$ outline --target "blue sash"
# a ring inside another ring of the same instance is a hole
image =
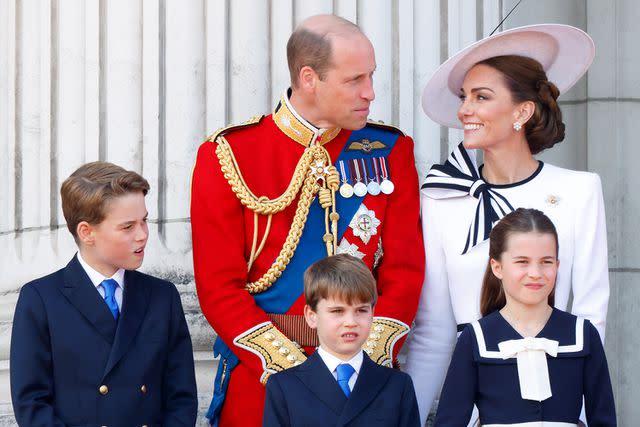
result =
[[[316,197],[311,205],[304,230],[294,255],[280,278],[267,290],[254,296],[255,302],[267,313],[286,313],[303,292],[303,275],[306,268],[314,262],[326,256],[326,246],[322,239],[325,233],[324,216],[324,211]],[[336,162],[358,158],[377,157],[387,157],[398,139],[398,134],[384,129],[368,126],[358,131],[354,131],[346,143]],[[340,217],[338,223],[338,244],[364,198],[355,195],[350,198],[344,198],[337,193],[337,206]],[[367,139],[371,141],[381,141],[387,148],[374,150],[368,153],[361,151],[347,151],[350,143]]]
[[[324,219],[324,211],[316,198],[311,205],[305,226],[295,253],[282,275],[267,291],[253,295],[258,306],[268,313],[286,313],[303,292],[303,274],[307,267],[316,261],[326,256],[326,246],[322,239],[325,232]],[[353,132],[343,148],[336,162],[358,158],[377,157],[388,157],[398,138],[398,134],[385,129],[368,126],[360,130]],[[214,395],[208,412],[206,416],[214,427],[218,427],[219,417],[224,401],[232,369],[239,363],[238,359],[232,351],[218,336],[214,345],[214,356],[221,356],[214,384]],[[337,205],[340,216],[338,223],[338,240],[339,242],[364,198],[354,195],[350,198],[344,198],[337,192]],[[368,153],[361,151],[348,151],[348,147],[354,142],[364,139],[381,142],[387,147],[374,150]]]

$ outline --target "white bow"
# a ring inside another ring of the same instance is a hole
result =
[[[505,197],[487,185],[481,176],[476,165],[474,152],[465,150],[463,143],[460,143],[450,155],[447,161],[442,165],[434,165],[430,170],[421,188],[424,193],[431,198],[440,199],[452,198],[469,195],[479,200],[475,212],[472,218],[464,248],[462,252],[463,256],[469,250],[478,244],[489,238],[493,225],[510,212],[514,211],[513,207]]]
[[[541,338],[528,337],[521,339],[505,341],[498,344],[499,349],[504,360],[515,356],[517,360],[518,375],[522,398],[530,400],[542,401],[552,396],[550,385],[546,354],[556,358],[559,344],[558,341]]]

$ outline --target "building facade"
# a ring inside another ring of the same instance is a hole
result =
[[[217,128],[242,121],[255,114],[268,114],[288,84],[285,44],[296,23],[315,13],[334,13],[356,22],[371,39],[376,50],[377,69],[374,80],[376,95],[370,117],[398,125],[415,138],[416,165],[421,176],[461,140],[461,132],[436,125],[420,111],[421,90],[433,70],[453,52],[489,34],[518,1],[512,0],[161,0],[0,0],[0,278],[0,425],[14,425],[9,392],[9,348],[13,311],[21,284],[64,266],[75,252],[74,242],[66,229],[60,206],[59,188],[62,181],[82,163],[103,159],[142,173],[153,186],[147,198],[151,231],[143,271],[174,281],[180,290],[193,339],[201,407],[204,412],[210,399],[215,365],[211,350],[215,334],[201,314],[193,280],[189,218],[189,180],[198,144]],[[635,45],[639,34],[640,5],[633,0],[523,0],[502,27],[548,22],[571,24],[587,31],[596,41],[596,58],[588,74],[560,100],[567,127],[566,140],[540,157],[560,166],[600,173],[607,209],[611,295],[606,344],[621,426],[639,419],[640,364],[634,350],[640,345],[640,337],[633,324],[640,318],[640,232],[637,220],[640,198],[633,183],[640,183],[640,171],[634,159],[640,148],[633,138],[633,127],[640,118],[640,52]]]

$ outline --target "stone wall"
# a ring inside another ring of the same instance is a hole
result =
[[[0,425],[12,425],[8,375],[11,321],[19,287],[29,280],[64,266],[76,250],[62,218],[58,189],[63,179],[83,162],[104,159],[141,172],[153,185],[148,200],[151,234],[143,271],[174,281],[180,290],[193,340],[202,410],[206,409],[213,385],[214,361],[210,350],[214,333],[200,312],[193,281],[189,221],[189,178],[197,147],[207,134],[228,123],[239,122],[257,113],[269,113],[288,82],[284,45],[295,24],[310,14],[333,12],[357,22],[371,38],[377,53],[376,97],[370,117],[398,125],[415,138],[417,167],[421,175],[462,138],[459,131],[445,129],[426,119],[420,108],[421,89],[432,71],[453,52],[488,34],[517,1],[513,0],[215,0],[107,0],[0,0],[0,272]],[[640,115],[639,52],[637,48],[639,5],[633,0],[543,0],[522,2],[503,27],[546,22],[568,23],[587,30],[596,40],[597,54],[592,70],[561,102],[567,125],[567,140],[541,157],[564,167],[598,172],[602,178],[607,208],[612,292],[606,345],[622,426],[640,418],[639,360],[633,351],[640,343],[635,326],[638,316],[640,260],[638,214],[640,199],[634,185],[640,182],[635,161],[640,152],[633,133],[635,121]]]

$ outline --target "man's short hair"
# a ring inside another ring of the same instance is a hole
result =
[[[350,304],[354,303],[370,303],[373,307],[377,300],[377,291],[376,282],[370,270],[362,260],[347,254],[340,254],[321,259],[307,268],[304,275],[304,292],[307,305],[315,312],[318,302],[322,299],[336,299]]]
[[[136,172],[126,170],[119,166],[106,162],[97,161],[85,164],[72,173],[62,184],[61,189],[62,210],[69,230],[78,243],[77,227],[80,222],[85,221],[90,224],[98,224],[103,221],[106,215],[107,204],[114,198],[129,193],[141,192],[146,195],[150,187],[148,181]]]
[[[320,32],[308,29],[303,26],[299,26],[294,30],[289,39],[287,45],[287,57],[292,87],[296,88],[298,84],[300,70],[307,65],[314,70],[318,75],[320,80],[324,80],[329,69],[333,66],[332,57],[332,38],[335,34],[334,32],[327,30]],[[335,15],[335,19],[345,28],[361,32],[358,26],[351,22]]]

